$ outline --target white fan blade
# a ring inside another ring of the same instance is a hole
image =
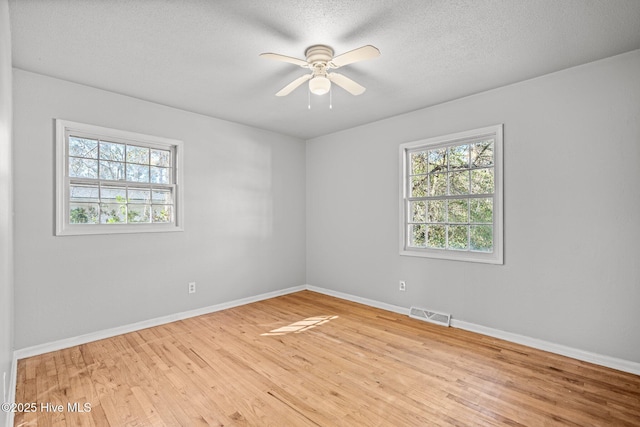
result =
[[[363,93],[367,89],[354,81],[343,75],[336,73],[329,73],[327,76],[329,80],[341,87],[353,95],[359,95]]]
[[[276,96],[285,96],[292,92],[294,90],[305,82],[312,78],[313,74],[307,74],[298,78],[292,82],[290,83],[278,92],[277,91]]]
[[[360,61],[375,58],[380,56],[380,51],[375,47],[371,45],[367,45],[362,47],[361,47],[337,56],[333,58],[330,62],[332,68],[336,68]]]
[[[259,56],[266,58],[294,64],[303,67],[308,68],[309,64],[304,60],[296,58],[278,54],[272,53],[263,53]]]

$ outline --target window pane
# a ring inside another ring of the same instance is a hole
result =
[[[427,175],[421,175],[419,176],[415,176],[411,177],[410,197],[423,197],[427,195]]]
[[[126,180],[132,182],[149,182],[149,166],[138,165],[134,164],[126,164]]]
[[[464,225],[450,225],[448,228],[448,248],[456,250],[466,250],[468,247],[468,226]]]
[[[410,158],[411,156],[411,175],[422,174],[427,174],[427,151],[411,153]]]
[[[127,217],[128,222],[133,223],[146,223],[150,222],[151,218],[151,206],[144,204],[128,204]]]
[[[152,193],[152,200],[154,204],[169,204],[173,203],[172,190],[166,189],[168,190],[153,190]]]
[[[71,184],[70,187],[70,200],[78,202],[99,202],[99,193],[98,186],[75,184]]]
[[[493,227],[490,225],[472,225],[470,228],[470,249],[474,251],[491,252],[493,251]]]
[[[467,168],[469,167],[469,145],[460,145],[458,146],[450,147],[448,152],[449,160],[449,169],[451,170]]]
[[[428,200],[428,215],[427,222],[434,223],[441,223],[445,222],[445,212],[446,201],[442,200]]]
[[[125,144],[120,144],[100,141],[100,159],[113,161],[117,161],[124,162],[125,158]]]
[[[492,168],[486,169],[476,169],[471,171],[471,190],[472,194],[492,194],[494,191],[494,172]]]
[[[69,139],[69,156],[78,157],[88,158],[93,159],[97,159],[98,155],[98,143],[96,140],[86,139],[70,136]]]
[[[149,164],[149,148],[127,145],[126,150],[126,158],[127,162],[131,163],[144,164]]]
[[[151,180],[152,183],[169,184],[171,183],[171,168],[157,167],[152,166],[151,168],[150,166]]]
[[[173,221],[172,210],[172,205],[154,205],[152,208],[152,218],[153,222],[158,223],[167,223]]]
[[[116,181],[124,179],[124,163],[101,160],[100,163],[100,179],[108,180],[112,180]]]
[[[422,201],[415,202],[410,202],[410,210],[411,214],[410,218],[410,222],[424,222],[425,220],[426,202]]]
[[[79,203],[71,202],[69,205],[70,212],[69,221],[72,224],[94,224],[98,223],[99,204],[95,203]]]
[[[166,150],[161,150],[151,149],[151,154],[150,161],[151,165],[167,167],[171,166],[171,152]]]
[[[448,200],[448,223],[468,223],[468,211],[469,201],[466,199],[457,199],[453,200]]]
[[[410,227],[410,247],[425,247],[425,242],[426,226],[422,224],[411,224]]]
[[[114,204],[102,203],[100,211],[100,223],[109,224],[126,223],[126,205],[122,204]]]
[[[120,130],[110,130],[106,128],[62,120],[55,120],[55,152],[56,162],[64,166],[55,173],[55,236],[170,231],[183,231],[177,220],[182,211],[182,190],[177,193],[180,183],[182,162],[182,142],[174,140]],[[127,224],[137,224],[131,227]]]
[[[442,171],[446,171],[447,167],[447,148],[440,148],[442,149],[430,150],[428,152],[428,171],[429,173]]]
[[[85,178],[89,178],[94,179],[98,177],[98,164],[97,160],[93,160],[78,158],[69,158],[69,176],[72,177]]]
[[[484,141],[473,144],[471,148],[471,161],[472,167],[479,167],[492,166],[494,163],[494,155],[493,144],[494,140],[493,139]]]
[[[447,173],[438,173],[429,175],[429,196],[442,196],[447,194]]]
[[[445,236],[445,225],[429,225],[428,228],[427,243],[427,247],[440,249],[445,248],[446,239]]]
[[[466,171],[453,172],[449,174],[450,180],[450,195],[469,194],[469,170],[464,170]]]
[[[128,191],[128,201],[136,203],[148,203],[151,198],[151,190],[147,189],[129,188]]]
[[[102,186],[100,190],[101,201],[105,202],[116,203],[122,203],[122,204],[126,203],[126,189],[123,187],[118,187]]]
[[[502,172],[503,124],[400,144],[399,162],[403,172],[400,200],[402,206],[400,219],[402,231],[400,246],[400,255],[458,260],[496,264],[503,264],[502,207]],[[424,185],[424,176],[428,177],[426,191]]]
[[[470,222],[475,223],[493,223],[493,199],[488,198],[486,199],[472,199],[470,202]]]

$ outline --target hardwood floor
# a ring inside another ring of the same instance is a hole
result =
[[[436,326],[393,313],[307,291],[301,292],[20,360],[16,402],[36,405],[36,412],[16,413],[15,426],[427,426],[556,426],[640,426],[640,377],[453,328]]]

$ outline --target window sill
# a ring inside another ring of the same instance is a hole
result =
[[[407,256],[457,261],[471,262],[480,263],[501,265],[504,264],[502,254],[464,251],[455,251],[451,250],[447,251],[424,249],[401,249],[399,253],[402,256]]]
[[[56,231],[56,236],[98,235],[113,234],[149,233],[176,232],[184,232],[183,227],[172,224],[142,224],[138,225],[124,224],[106,224],[102,225],[88,224],[84,225],[80,224],[78,225],[67,225],[63,227],[59,227]]]

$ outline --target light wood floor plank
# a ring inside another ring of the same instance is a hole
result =
[[[433,325],[393,313],[307,291],[297,293],[155,327],[18,361],[16,401],[64,405],[64,412],[16,413],[15,426],[398,426],[640,426],[640,377],[462,330]],[[67,404],[91,404],[91,413],[67,412]]]

